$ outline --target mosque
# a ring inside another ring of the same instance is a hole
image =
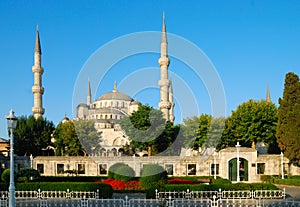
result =
[[[102,95],[94,101],[92,101],[90,82],[88,79],[88,87],[86,103],[80,103],[77,107],[77,112],[75,120],[93,120],[95,123],[95,127],[97,131],[101,132],[101,143],[99,143],[101,147],[100,156],[119,156],[124,146],[129,143],[129,139],[121,128],[117,122],[124,116],[128,116],[135,111],[137,111],[139,102],[134,100],[128,95],[118,91],[116,82],[114,83],[114,87],[112,91]],[[161,76],[158,82],[160,89],[160,101],[158,105],[160,110],[161,110],[166,121],[174,122],[174,108],[172,84],[168,74],[168,67],[170,63],[170,59],[168,57],[168,46],[166,28],[165,19],[163,14],[162,29],[162,37],[160,45],[160,57],[158,60],[160,67],[160,72]],[[44,88],[42,86],[42,75],[44,71],[43,67],[41,65],[41,49],[38,28],[36,34],[36,39],[34,53],[34,65],[31,70],[34,74],[34,86],[31,88],[34,95],[34,106],[32,110],[34,117],[39,117],[44,114],[45,110],[42,106],[42,96],[44,92]]]
[[[117,123],[117,120],[129,115],[138,109],[138,101],[134,100],[129,96],[119,91],[115,82],[112,91],[104,94],[92,101],[90,83],[88,79],[88,87],[86,103],[80,103],[77,107],[77,113],[74,119],[81,120],[94,120],[96,129],[102,132],[103,138],[102,148],[103,146],[102,156],[39,156],[35,157],[29,156],[15,156],[16,171],[29,167],[38,170],[42,176],[67,176],[66,170],[78,170],[80,176],[107,176],[109,167],[118,162],[123,162],[129,165],[135,172],[136,176],[140,176],[144,165],[150,163],[156,163],[162,166],[167,172],[169,176],[217,176],[234,181],[253,182],[260,182],[262,175],[300,175],[300,168],[292,164],[283,154],[277,155],[259,153],[257,149],[244,147],[237,144],[236,147],[230,147],[204,156],[192,155],[194,154],[179,156],[159,156],[137,157],[121,156],[120,151],[125,144],[128,143],[129,139],[120,128]],[[161,75],[158,84],[160,88],[160,101],[158,105],[165,119],[172,122],[174,121],[174,107],[172,85],[168,75],[168,68],[170,61],[168,57],[168,47],[165,20],[163,17],[162,28],[162,37],[160,45],[160,57],[158,60]],[[39,34],[37,29],[34,53],[34,63],[32,70],[34,77],[34,83],[32,90],[34,97],[34,104],[32,111],[34,117],[41,117],[44,113],[42,98],[44,91],[42,84],[42,75],[44,70],[41,64],[41,50]],[[9,164],[8,156],[2,156],[0,159],[2,167],[8,168]],[[270,101],[269,89],[267,95],[267,101]]]

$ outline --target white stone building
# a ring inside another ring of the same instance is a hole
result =
[[[102,149],[100,156],[116,156],[120,155],[121,149],[129,142],[128,138],[121,128],[117,122],[124,116],[128,116],[134,111],[138,110],[138,101],[133,100],[131,97],[125,94],[118,91],[116,83],[115,81],[113,91],[102,95],[93,102],[91,102],[91,93],[90,84],[89,82],[88,89],[87,104],[82,103],[77,106],[77,115],[76,119],[84,119],[93,120],[95,123],[95,128],[101,132],[101,137],[102,141],[100,144]]]

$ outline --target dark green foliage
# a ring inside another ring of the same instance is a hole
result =
[[[184,123],[183,128],[183,135],[185,138],[185,140],[184,144],[187,148],[191,148],[195,150],[200,150],[198,149],[204,147],[210,127],[212,117],[208,115],[204,114],[201,114],[199,118],[195,116],[191,118],[188,118],[183,120]]]
[[[4,183],[8,184],[10,181],[10,169],[5,169],[1,175],[1,179]]]
[[[278,100],[280,105],[278,111],[278,126],[276,134],[278,143],[281,150],[284,151],[284,155],[291,160],[291,161],[300,165],[300,141],[299,137],[300,133],[300,84],[299,77],[295,74],[290,72],[286,74],[284,87],[283,98]]]
[[[74,123],[77,135],[82,146],[83,146],[85,153],[91,155],[100,153],[100,149],[101,149],[100,145],[101,139],[101,133],[96,130],[94,121],[90,120],[78,120],[80,121],[75,121]]]
[[[54,144],[56,149],[56,154],[61,156],[65,155],[72,156],[84,156],[82,155],[97,153],[100,147],[100,140],[101,134],[98,133],[94,127],[94,122],[90,120],[82,120],[74,122],[72,121],[61,122],[56,128],[53,134],[55,140]]]
[[[216,178],[218,179],[211,179],[211,184],[223,184],[221,185],[227,184],[231,184],[232,182],[230,180],[221,178]]]
[[[33,169],[22,169],[16,173],[17,180],[20,181],[22,180],[24,182],[31,180],[34,180],[39,179],[40,175],[40,174],[37,170]],[[23,179],[20,179],[21,178]],[[25,178],[27,179],[24,179]]]
[[[177,136],[179,131],[179,127],[174,125],[172,122],[166,122],[163,117],[162,112],[151,107],[139,104],[138,111],[133,112],[129,117],[125,117],[120,120],[120,126],[131,139],[130,145],[126,147],[125,152],[126,154],[133,155],[137,150],[142,151],[142,150],[149,151],[151,148],[151,153],[152,155],[160,153],[166,150],[173,143]],[[172,152],[168,152],[169,155]]]
[[[37,180],[40,182],[91,182],[98,181],[100,177],[92,176],[42,176]],[[106,178],[105,176],[104,180]]]
[[[221,138],[225,123],[225,118],[223,117],[213,118],[212,116],[205,114],[201,114],[200,117],[196,117],[196,116],[189,118],[183,120],[184,124],[182,127],[184,139],[185,139],[184,144],[186,148],[191,148],[195,150],[199,150],[199,148],[208,147],[216,147],[217,144]]]
[[[40,189],[43,191],[67,191],[68,188],[71,191],[95,191],[99,190],[100,198],[111,198],[113,191],[112,187],[110,185],[104,184],[100,184],[77,182],[58,182],[54,183],[44,182],[29,182],[27,183],[16,183],[16,190],[19,191],[38,191],[36,190]]]
[[[264,183],[275,184],[291,185],[294,186],[300,186],[300,177],[299,175],[293,176],[287,176],[283,179],[282,180],[281,176],[275,175],[261,175],[261,181],[266,182]]]
[[[27,116],[18,117],[17,127],[14,131],[14,137],[15,141],[14,149],[16,154],[20,156],[28,155],[28,156],[32,154],[34,156],[42,155],[42,149],[47,147],[47,146],[51,145],[51,135],[55,128],[53,123],[42,117],[37,118],[37,119],[32,116],[26,117]]]
[[[268,153],[278,153],[280,152],[276,144],[276,136],[275,138],[277,123],[277,108],[273,103],[265,101],[264,100],[260,101],[249,100],[248,102],[243,103],[237,107],[236,111],[233,111],[230,117],[228,117],[225,123],[225,127],[219,145],[218,143],[217,149],[220,150],[227,147],[232,147],[236,145],[238,140],[243,147],[250,147],[254,144],[258,142],[263,142],[268,145]]]
[[[167,173],[164,169],[164,168],[157,164],[147,164],[143,166],[143,167],[140,179],[140,183],[143,188],[152,188],[154,187],[159,189],[160,188],[165,184],[167,183],[168,178]]]
[[[110,167],[108,171],[108,176],[109,178],[113,178],[114,179],[115,174],[117,171],[117,169],[128,165],[124,163],[116,163],[111,166]]]
[[[116,180],[123,180],[125,182],[129,181],[134,179],[135,175],[135,173],[133,169],[127,165],[123,166],[122,166],[118,168],[117,169],[115,173],[114,172],[114,177],[112,177]]]

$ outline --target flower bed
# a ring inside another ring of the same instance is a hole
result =
[[[168,180],[168,184],[198,184],[201,182],[192,180],[186,180],[179,178],[173,178]]]
[[[139,181],[136,180],[125,182],[122,180],[115,180],[111,178],[108,178],[103,181],[104,184],[108,184],[109,185],[115,190],[140,190],[141,188]]]

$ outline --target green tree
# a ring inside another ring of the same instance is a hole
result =
[[[53,134],[54,139],[55,139],[54,143],[56,152],[56,155],[61,156],[65,155],[74,156],[83,156],[90,153],[96,153],[100,148],[101,135],[95,129],[93,121],[87,120],[80,120],[78,121],[68,121],[59,123],[55,130]]]
[[[232,112],[231,116],[227,118],[225,122],[225,126],[220,142],[217,147],[218,151],[219,150],[229,146],[234,147],[238,140],[242,146],[250,147],[258,142],[263,142],[269,146],[268,149],[269,153],[279,152],[278,147],[276,144],[276,136],[275,138],[277,123],[277,109],[274,103],[268,102],[263,100],[259,101],[250,100],[247,102],[245,102],[238,106],[236,110]]]
[[[221,139],[222,135],[225,125],[226,118],[224,117],[216,117],[218,118],[213,118],[212,117],[209,131],[205,144],[206,147],[216,147],[219,142]]]
[[[15,146],[14,144],[15,153],[20,156],[29,155],[37,156],[42,154],[42,149],[47,147],[51,145],[51,135],[55,127],[53,123],[42,117],[37,118],[37,119],[32,116],[27,117],[22,115],[18,120],[16,128],[14,131]]]
[[[78,138],[86,153],[91,155],[92,154],[96,154],[100,153],[101,145],[100,147],[101,137],[101,132],[99,132],[95,129],[95,125],[94,121],[90,120],[80,120],[74,122],[75,127]]]
[[[205,144],[210,128],[211,122],[212,117],[210,115],[202,114],[201,113],[200,117],[194,116],[190,118],[187,118],[183,120],[184,124],[182,128],[183,128],[183,135],[185,139],[184,144],[186,148],[191,148],[195,150],[198,150],[206,145]]]
[[[300,164],[300,104],[300,86],[299,77],[291,72],[286,74],[284,87],[283,98],[278,100],[280,105],[278,111],[278,126],[276,134],[278,143],[281,150],[284,151],[285,156],[289,158],[293,162]]]
[[[149,150],[149,146],[151,149],[151,154],[156,154],[163,151],[168,148],[176,137],[176,133],[179,129],[170,122],[166,122],[163,118],[161,110],[156,110],[149,106],[140,104],[138,110],[132,113],[129,117],[125,117],[121,119],[119,123],[121,127],[129,137],[131,141],[129,146],[127,146],[127,153],[132,153],[137,150]]]

